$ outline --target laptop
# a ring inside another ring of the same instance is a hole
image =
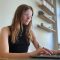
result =
[[[35,56],[31,58],[35,58],[46,59],[60,59],[60,55],[38,55],[40,56]]]

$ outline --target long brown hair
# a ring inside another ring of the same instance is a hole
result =
[[[18,7],[16,10],[13,20],[11,27],[11,32],[12,40],[11,40],[14,44],[16,42],[19,32],[22,32],[23,30],[23,26],[21,18],[22,17],[22,13],[27,10],[30,9],[32,10],[32,17],[33,15],[33,11],[32,7],[25,4],[23,4],[19,6]],[[30,30],[31,32],[32,19],[26,27],[26,31],[25,36],[26,34],[26,39],[29,40],[31,39],[31,35]]]

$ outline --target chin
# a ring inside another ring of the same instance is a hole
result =
[[[27,25],[29,24],[24,24]]]
[[[25,23],[27,24],[23,24],[27,26],[29,24]]]
[[[30,23],[25,23],[25,25],[28,25]]]

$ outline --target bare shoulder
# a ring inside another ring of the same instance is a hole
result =
[[[9,28],[7,27],[3,27],[1,30],[1,34],[10,34]]]
[[[31,33],[33,37],[34,33],[31,29]]]
[[[10,29],[7,27],[3,27],[1,31],[8,31]]]
[[[9,28],[7,27],[3,27],[1,30],[0,39],[0,43],[1,43],[5,42],[4,43],[8,41],[9,32]],[[0,45],[1,45],[2,44],[0,44]]]

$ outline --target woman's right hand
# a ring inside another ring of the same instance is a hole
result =
[[[53,51],[43,47],[44,48],[39,48],[35,51],[30,53],[30,56],[33,57],[41,55],[53,55]]]
[[[54,53],[52,51],[48,49],[43,47],[44,48],[38,48],[37,53],[39,55],[52,55]]]

